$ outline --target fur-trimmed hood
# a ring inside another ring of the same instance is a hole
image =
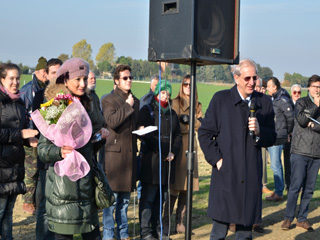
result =
[[[67,89],[65,85],[63,84],[50,83],[47,87],[45,91],[44,95],[47,101],[51,100],[52,98],[56,97],[57,94],[61,91],[65,94],[71,94],[71,92]]]

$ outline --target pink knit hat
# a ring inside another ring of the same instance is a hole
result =
[[[67,60],[66,60],[60,68],[58,69],[57,74],[57,79],[56,83],[61,83],[63,82],[59,82],[59,76],[60,76],[67,73],[69,74],[69,79],[73,79],[80,76],[88,76],[89,72],[89,64],[85,61],[83,59],[77,58],[72,58]]]

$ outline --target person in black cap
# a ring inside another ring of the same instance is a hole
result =
[[[36,148],[31,148],[25,147],[26,156],[25,159],[25,182],[27,189],[27,193],[23,197],[24,204],[23,205],[23,210],[27,213],[31,214],[35,214],[36,210],[36,189],[38,177]],[[24,102],[26,107],[28,118],[30,119],[28,128],[33,129],[33,124],[30,117],[30,113],[32,112],[32,107],[35,94],[40,90],[45,88],[47,85],[47,74],[45,70],[47,62],[46,58],[40,57],[36,66],[35,71],[32,76],[32,80],[23,86],[20,91],[21,93],[20,97]]]

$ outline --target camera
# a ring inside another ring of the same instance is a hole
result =
[[[190,123],[189,122],[189,115],[184,114],[182,115],[181,115],[179,119],[181,123],[186,124]]]
[[[93,137],[91,141],[92,142],[94,143],[95,142],[101,141],[102,140],[101,135],[101,133],[96,133]]]

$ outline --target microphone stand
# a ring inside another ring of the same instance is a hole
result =
[[[191,65],[190,94],[189,123],[189,138],[188,142],[187,161],[187,195],[186,218],[186,225],[185,240],[191,240],[192,226],[191,222],[192,216],[192,204],[193,186],[194,164],[195,153],[194,148],[194,136],[195,108],[195,104],[196,82],[196,61],[191,61]]]

